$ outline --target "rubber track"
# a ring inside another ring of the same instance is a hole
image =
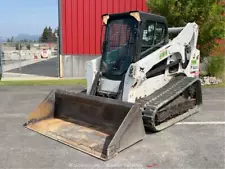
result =
[[[165,122],[164,122],[157,126],[155,126],[155,114],[156,114],[158,110],[178,96],[190,86],[196,82],[200,80],[196,78],[181,76],[177,76],[179,77],[174,77],[174,79],[166,85],[158,90],[157,90],[152,94],[136,101],[139,104],[143,111],[143,120],[146,127],[152,131],[159,131],[164,129],[174,124],[179,121],[180,121],[189,116],[199,111],[199,107],[197,106],[194,108],[183,114],[181,114]]]

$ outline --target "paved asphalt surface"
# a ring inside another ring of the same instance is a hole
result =
[[[144,140],[117,155],[117,156],[109,161],[104,162],[67,146],[58,142],[38,134],[23,127],[26,117],[48,93],[52,87],[38,86],[32,87],[0,87],[0,169],[17,168],[55,169],[86,168],[125,168],[129,169],[138,168],[148,169],[149,168],[157,169],[161,168],[166,169],[220,169],[225,168],[225,123],[218,124],[214,123],[204,124],[198,122],[225,122],[225,88],[209,89],[203,89],[204,106],[201,112],[190,117],[184,120],[184,122],[197,122],[195,124],[183,123],[175,125],[159,133],[153,134],[147,134]],[[58,88],[66,88],[77,91],[79,87],[67,86],[62,86]]]
[[[20,73],[20,68],[14,69],[7,72],[11,73],[18,73],[27,74],[43,76],[56,77],[58,77],[58,58],[53,58],[44,61],[32,64],[25,66],[22,67]]]

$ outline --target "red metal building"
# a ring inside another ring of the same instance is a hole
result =
[[[59,21],[61,33],[60,40],[60,50],[62,55],[100,55],[100,46],[101,28],[102,22],[101,15],[107,13],[113,13],[129,11],[134,10],[147,11],[146,0],[59,0]]]

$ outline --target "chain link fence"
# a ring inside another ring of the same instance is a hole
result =
[[[58,51],[57,43],[40,43],[20,42],[18,43],[12,42],[1,43],[1,50],[2,50],[0,59],[1,71],[3,75],[3,77],[28,76],[39,76],[58,77],[58,54],[57,49]]]

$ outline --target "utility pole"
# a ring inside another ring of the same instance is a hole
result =
[[[19,53],[20,67],[20,75],[22,75],[22,63],[21,56],[22,55],[21,51],[22,53],[21,49],[22,47],[20,42],[19,45]]]

